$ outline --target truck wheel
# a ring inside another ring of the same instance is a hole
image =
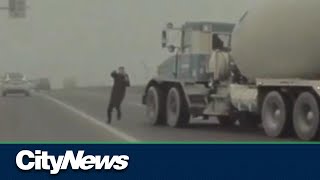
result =
[[[301,94],[298,98],[295,103],[293,115],[293,123],[295,131],[298,137],[303,140],[308,141],[314,140],[318,138],[319,130],[319,126],[320,122],[319,117],[319,105],[317,100],[315,96],[308,92],[306,92]]]
[[[218,120],[220,125],[226,127],[235,125],[236,119],[228,116],[221,116],[217,117]]]
[[[167,106],[166,104],[167,110],[166,108],[167,116],[167,124],[171,127],[180,127],[185,125],[189,123],[190,116],[185,99],[182,95],[181,91],[180,91],[176,88],[171,88],[168,94],[167,99]]]
[[[291,115],[290,110],[291,112],[291,106],[289,103],[288,99],[287,99],[277,91],[273,91],[268,94],[265,98],[262,107],[262,124],[265,132],[268,136],[273,137],[280,137],[286,134],[290,128]]]
[[[163,124],[165,121],[165,116],[164,118],[165,111],[164,107],[165,107],[164,101],[164,97],[163,92],[158,88],[153,86],[148,89],[146,100],[146,113],[147,119],[153,124],[151,125],[156,125]]]

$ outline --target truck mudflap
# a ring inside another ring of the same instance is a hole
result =
[[[231,85],[230,86],[230,96],[232,105],[239,111],[256,112],[258,112],[258,89],[254,86],[255,87],[251,87],[247,85],[241,85],[233,84]]]

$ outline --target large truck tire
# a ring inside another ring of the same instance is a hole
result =
[[[157,88],[159,87],[152,86],[148,89],[146,99],[146,115],[149,122],[151,122],[152,125],[158,125],[165,124],[166,119],[165,118],[165,98],[164,94],[161,89]]]
[[[271,137],[280,137],[285,135],[290,132],[292,122],[291,120],[291,116],[292,106],[288,98],[287,98],[278,92],[277,91],[273,91],[269,93],[268,93],[264,99],[262,107],[262,114],[261,112],[262,123],[264,130],[267,135]]]
[[[167,123],[170,127],[179,128],[177,127],[182,127],[188,124],[190,119],[190,114],[187,105],[187,103],[181,92],[178,88],[174,87],[170,89],[167,98],[166,109],[167,119]]]
[[[295,103],[293,115],[293,123],[295,132],[298,137],[302,140],[308,141],[315,140],[318,138],[319,132],[320,119],[319,118],[319,104],[315,96],[312,94],[308,92],[304,92],[298,97]]]

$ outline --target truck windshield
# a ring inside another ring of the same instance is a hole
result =
[[[230,34],[220,33],[213,33],[212,38],[212,48],[213,50],[223,48],[230,48],[231,46],[231,36]]]
[[[9,73],[8,75],[9,79],[14,80],[23,80],[24,76],[22,74],[18,73]]]

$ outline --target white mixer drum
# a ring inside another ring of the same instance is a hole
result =
[[[258,0],[236,27],[233,33],[232,44],[232,55],[241,72],[250,79],[259,78],[320,78],[320,0]]]

